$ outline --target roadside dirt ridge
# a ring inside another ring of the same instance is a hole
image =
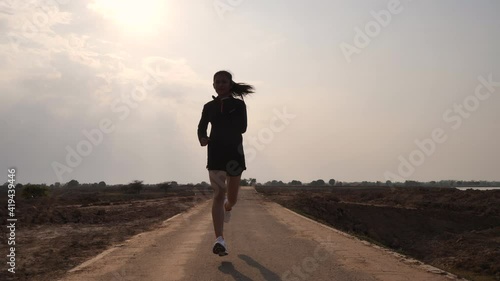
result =
[[[423,281],[459,280],[456,276],[355,238],[342,232],[313,221],[269,201],[251,187],[242,187],[239,200],[233,211],[231,222],[225,225],[225,238],[228,244],[229,255],[224,257],[215,256],[211,251],[215,239],[211,219],[211,200],[202,203],[181,214],[177,215],[166,221],[156,230],[136,235],[124,243],[111,248],[71,270],[61,281],[79,281],[100,280],[104,281],[161,280],[191,280],[195,281],[210,280],[264,280],[268,281],[337,280],[341,281],[358,280],[371,280],[398,281],[402,280]]]

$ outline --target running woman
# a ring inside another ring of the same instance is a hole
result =
[[[206,167],[209,172],[209,177],[211,185],[214,190],[214,195],[212,207],[212,216],[216,240],[213,247],[213,253],[222,256],[228,255],[228,250],[223,233],[224,222],[229,223],[232,207],[236,204],[242,172],[246,169],[245,160],[242,143],[242,134],[247,130],[247,116],[246,107],[243,97],[254,92],[254,87],[243,83],[235,83],[232,79],[232,75],[227,71],[218,71],[213,78],[213,86],[218,96],[212,96],[213,100],[204,105],[197,132],[201,146],[208,146],[208,162]],[[207,136],[208,123],[211,124],[210,137]]]

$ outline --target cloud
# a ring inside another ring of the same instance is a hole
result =
[[[101,30],[106,28],[107,20],[96,18],[95,12],[82,8],[82,2],[60,5],[55,2],[32,1],[25,5],[0,7],[0,29],[6,30],[0,36],[0,91],[0,118],[10,122],[0,122],[0,131],[9,132],[9,137],[0,140],[2,165],[17,165],[24,173],[19,174],[21,182],[25,177],[35,181],[44,182],[57,180],[50,165],[54,161],[64,162],[67,145],[74,147],[83,139],[82,131],[98,128],[100,120],[110,118],[117,127],[116,131],[106,137],[103,143],[72,173],[64,176],[68,178],[86,178],[104,169],[106,173],[101,173],[102,178],[122,183],[122,170],[127,170],[130,175],[148,173],[148,168],[141,169],[134,165],[115,169],[109,167],[122,163],[124,158],[136,159],[146,167],[171,165],[160,156],[167,154],[173,159],[181,159],[184,166],[189,165],[189,157],[183,157],[186,145],[182,138],[192,135],[191,127],[195,127],[194,111],[199,111],[200,93],[211,81],[201,79],[185,58],[169,57],[139,52]],[[145,93],[142,100],[130,100],[133,95]],[[115,110],[119,105],[123,110],[127,104],[129,114]],[[96,19],[97,26],[88,24]],[[145,133],[150,134],[148,138],[143,137]],[[142,154],[137,150],[142,146]],[[77,18],[75,12],[80,11]]]

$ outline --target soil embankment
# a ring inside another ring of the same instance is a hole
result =
[[[322,190],[289,190],[285,188],[257,187],[256,189],[279,204],[344,231],[392,249],[466,278],[474,280],[500,280],[500,190],[481,191],[475,190],[462,191],[450,188],[359,188],[326,188]]]

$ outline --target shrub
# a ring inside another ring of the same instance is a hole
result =
[[[129,186],[130,190],[138,194],[140,193],[144,186],[143,183],[143,181],[134,180],[133,182],[129,184]]]
[[[28,198],[26,199],[34,198],[43,197],[48,195],[48,187],[44,184],[40,185],[36,185],[26,184],[22,189],[22,190],[21,194],[23,198]]]

